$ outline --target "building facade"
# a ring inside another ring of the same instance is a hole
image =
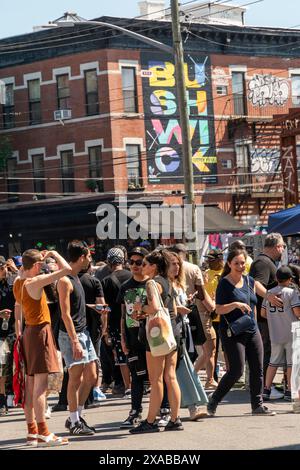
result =
[[[104,27],[82,26],[47,30],[0,40],[0,76],[2,108],[0,115],[0,146],[7,143],[11,151],[7,151],[0,181],[1,245],[21,244],[22,248],[31,246],[33,239],[54,244],[78,236],[92,239],[95,235],[95,225],[92,214],[101,202],[117,202],[120,194],[132,201],[159,202],[181,205],[184,197],[184,175],[181,147],[182,140],[178,110],[174,59],[171,55]],[[242,221],[252,225],[266,224],[268,213],[283,208],[283,186],[281,173],[280,136],[274,118],[288,113],[291,108],[300,106],[300,32],[293,30],[190,23],[183,25],[187,102],[189,110],[196,202],[204,204],[213,203]],[[100,21],[117,24],[172,46],[171,24],[167,21],[137,20],[102,17]]]

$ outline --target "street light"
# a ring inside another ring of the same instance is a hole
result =
[[[114,24],[93,20],[87,20],[79,16],[75,13],[67,12],[61,18],[49,23],[46,27],[73,27],[76,25],[90,25],[103,26],[120,31],[124,34],[163,51],[172,54],[175,59],[176,83],[179,106],[179,113],[182,136],[182,151],[184,172],[185,200],[187,205],[190,209],[191,219],[188,223],[188,233],[194,236],[194,243],[193,256],[195,264],[199,264],[199,252],[197,226],[196,211],[194,196],[194,182],[192,158],[192,152],[189,119],[187,103],[184,68],[184,58],[180,26],[178,0],[171,0],[172,31],[173,35],[173,48],[160,42]]]

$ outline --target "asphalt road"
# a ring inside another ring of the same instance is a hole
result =
[[[292,413],[292,404],[281,400],[270,403],[269,407],[277,412],[276,416],[263,417],[259,416],[255,417],[250,414],[249,393],[240,389],[234,389],[219,406],[216,417],[194,422],[189,421],[187,410],[180,410],[185,431],[177,432],[164,432],[140,435],[132,435],[126,430],[120,430],[119,425],[127,417],[130,406],[130,400],[110,398],[103,402],[99,408],[85,410],[83,415],[89,424],[94,425],[97,430],[95,436],[81,437],[70,436],[64,425],[68,412],[53,413],[51,418],[48,422],[49,429],[59,435],[69,437],[69,445],[55,449],[62,452],[71,450],[126,451],[132,449],[145,450],[245,450],[280,449],[300,450],[300,415]],[[7,449],[26,449],[24,442],[26,429],[23,411],[19,409],[12,409],[7,417],[0,417],[0,450]],[[56,397],[50,397],[50,404],[56,403]],[[43,452],[43,449],[38,449],[33,452]],[[146,411],[148,399],[144,401]]]

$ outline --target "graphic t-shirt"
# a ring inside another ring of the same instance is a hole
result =
[[[132,319],[133,307],[134,303],[140,303],[143,305],[145,305],[147,301],[146,288],[146,280],[141,282],[134,280],[136,279],[131,278],[122,285],[120,291],[119,299],[118,299],[121,304],[124,304],[126,309],[125,326],[126,339],[128,343],[129,348],[141,348],[142,346],[138,339],[138,334],[140,325],[140,321]]]

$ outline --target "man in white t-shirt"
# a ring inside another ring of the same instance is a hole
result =
[[[287,370],[288,390],[285,391],[284,398],[291,401],[291,392],[290,385],[292,365],[292,334],[291,330],[292,322],[297,321],[300,316],[300,298],[298,290],[289,287],[293,278],[293,274],[291,270],[288,266],[281,266],[276,273],[276,278],[279,285],[268,291],[275,294],[282,299],[283,304],[281,307],[277,307],[264,300],[261,310],[261,315],[267,319],[271,343],[271,359],[267,371],[264,392],[263,394],[264,400],[270,399],[271,388],[272,382],[279,366],[287,366]]]

